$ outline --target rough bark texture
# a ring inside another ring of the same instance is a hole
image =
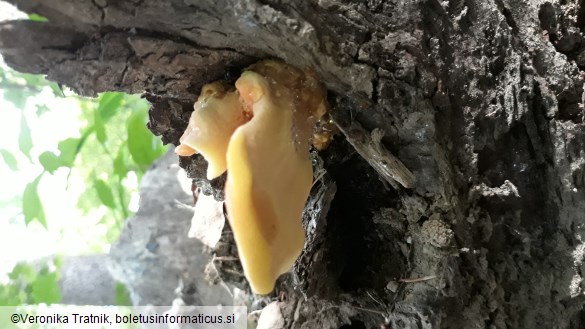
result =
[[[88,96],[108,89],[144,93],[153,104],[149,128],[167,143],[176,143],[186,124],[201,84],[222,78],[233,79],[246,64],[262,58],[279,58],[295,65],[314,69],[329,90],[330,111],[343,132],[325,152],[314,153],[316,169],[323,173],[313,190],[304,217],[308,243],[291,276],[282,278],[277,290],[287,297],[279,304],[286,328],[376,328],[385,323],[392,328],[585,328],[583,301],[585,182],[585,141],[582,70],[585,66],[585,3],[575,0],[543,0],[293,1],[98,0],[90,1],[55,0],[51,1],[13,0],[23,10],[46,16],[51,23],[19,21],[0,24],[0,50],[8,64],[21,71],[41,73]],[[381,174],[379,132],[383,131],[382,146],[416,176],[410,189]],[[221,180],[209,183],[204,180],[205,164],[199,156],[180,161],[202,190],[221,198]],[[226,280],[239,279],[226,274]]]

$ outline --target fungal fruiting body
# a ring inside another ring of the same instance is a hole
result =
[[[189,121],[189,125],[180,140],[181,144],[175,150],[177,154],[184,156],[190,156],[199,152],[208,160],[207,178],[212,179],[221,175],[227,169],[226,158],[226,154],[229,140],[235,129],[246,121],[242,106],[236,93],[228,90],[228,86],[222,82],[214,82],[203,87],[201,94],[194,106],[194,110]]]
[[[302,251],[304,242],[304,233],[301,223],[301,215],[312,184],[312,167],[308,150],[310,133],[313,124],[310,109],[300,107],[307,102],[302,100],[301,89],[296,89],[288,83],[294,81],[287,81],[291,74],[301,72],[288,67],[271,67],[264,64],[256,70],[244,72],[236,84],[244,105],[252,110],[253,118],[247,123],[237,129],[231,139],[227,154],[228,168],[228,180],[226,184],[226,205],[246,275],[255,291],[262,293],[268,293],[273,289],[276,278],[290,269]]]
[[[250,67],[236,82],[239,106],[225,100],[225,105],[233,107],[225,113],[232,118],[226,122],[244,121],[235,130],[225,129],[222,133],[231,132],[223,160],[227,163],[228,178],[225,189],[228,216],[234,235],[245,274],[254,292],[264,295],[273,290],[276,279],[291,268],[303,249],[304,233],[301,223],[302,212],[312,184],[312,167],[309,154],[309,140],[316,122],[325,114],[325,92],[316,78],[311,74],[284,63],[275,61],[262,61]],[[188,136],[181,143],[201,152],[209,162],[218,160],[204,153],[201,145],[187,144]],[[209,135],[208,144],[223,144],[225,139]],[[198,127],[207,124],[197,118],[190,127]],[[223,110],[218,106],[218,112]],[[178,150],[184,149],[179,145]]]

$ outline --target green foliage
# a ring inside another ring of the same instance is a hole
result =
[[[128,290],[126,288],[122,283],[117,282],[115,288],[115,304],[121,306],[128,306],[132,305]]]
[[[5,90],[4,95],[4,99],[13,103],[16,107],[20,108],[24,108],[28,95],[25,93],[21,92],[17,89],[13,87],[14,88]]]
[[[14,171],[18,170],[17,160],[16,159],[13,154],[8,151],[4,149],[0,149],[0,154],[2,157],[5,163],[10,169]]]
[[[155,160],[165,153],[165,148],[161,147],[152,136],[152,134],[146,127],[147,118],[143,115],[141,109],[136,109],[130,116],[127,121],[128,139],[128,147],[132,158],[137,164],[142,165],[142,169],[147,168]]]
[[[106,183],[106,182],[101,179],[96,179],[94,185],[97,191],[99,199],[104,205],[110,208],[114,209],[116,208],[116,204],[114,196],[110,188]]]
[[[45,90],[51,90],[54,97],[64,97],[60,87],[38,75],[23,74],[7,69],[0,69],[0,87],[3,91],[4,98],[22,110],[18,142],[19,150],[34,164],[39,164],[44,172],[53,175],[62,167],[83,177],[89,190],[80,197],[77,203],[85,214],[104,205],[110,210],[101,221],[109,226],[112,232],[108,232],[107,243],[116,237],[124,221],[130,214],[128,203],[134,190],[126,187],[130,174],[139,179],[155,160],[168,149],[146,128],[148,105],[145,101],[136,96],[115,92],[102,93],[97,99],[79,99],[79,104],[83,110],[80,120],[85,123],[78,135],[66,138],[58,142],[56,151],[35,149],[33,137],[24,109],[33,102],[36,94]],[[48,225],[42,203],[42,196],[38,192],[38,187],[43,175],[41,174],[26,186],[23,195],[23,212],[26,224],[37,221],[44,226]],[[0,150],[4,163],[13,170],[18,169],[16,156],[6,150]],[[52,110],[47,105],[36,104],[36,115],[42,115]],[[35,153],[39,154],[37,158],[33,159]]]
[[[30,284],[30,296],[33,304],[42,303],[50,304],[57,303],[61,300],[61,296],[58,284],[59,278],[58,273],[54,272],[49,272],[46,270],[40,272],[36,279]]]
[[[13,306],[25,304],[36,304],[43,303],[50,304],[57,303],[62,299],[58,283],[59,279],[60,258],[54,258],[41,265],[22,262],[16,264],[13,269],[8,275],[11,283],[4,285],[0,285],[0,306]]]
[[[99,114],[102,120],[107,121],[113,117],[118,109],[122,103],[124,99],[124,94],[116,92],[111,92],[107,93],[104,93],[100,98],[98,107],[97,111]]]
[[[107,138],[105,125],[101,117],[97,111],[95,111],[94,120],[94,127],[97,140],[103,145],[105,144]]]
[[[20,126],[19,141],[19,148],[24,155],[25,155],[32,161],[30,154],[30,152],[33,146],[31,134],[26,118],[23,113],[21,116]]]
[[[44,151],[38,158],[45,171],[50,172],[48,173],[52,174],[61,166],[61,162],[59,157],[58,157],[53,153],[49,151]]]
[[[44,88],[50,89],[55,97],[64,97],[63,93],[60,87],[56,83],[45,80],[43,76],[39,75],[27,74],[17,72],[0,66],[0,89],[3,91],[4,99],[12,103],[19,109],[24,109],[29,98],[33,98],[37,95],[42,92]]]
[[[126,158],[125,154],[126,148],[121,147],[118,152],[115,159],[114,158],[113,164],[114,174],[118,176],[118,178],[124,178],[127,174],[129,169],[125,159]]]
[[[148,104],[137,96],[126,95],[121,93],[103,93],[96,102],[84,104],[87,108],[83,115],[88,125],[82,130],[81,138],[76,141],[69,140],[59,145],[63,162],[68,158],[71,167],[76,159],[85,164],[86,168],[92,168],[84,173],[86,180],[93,189],[85,193],[77,204],[87,212],[98,205],[109,207],[110,213],[101,220],[110,226],[108,241],[116,237],[124,221],[130,214],[128,203],[131,198],[131,191],[126,187],[130,172],[139,179],[155,160],[161,156],[167,149],[146,127]]]
[[[43,174],[41,174],[32,182],[27,185],[24,191],[23,196],[23,202],[22,204],[25,223],[28,224],[34,220],[36,220],[46,228],[47,228],[47,224],[43,207],[40,198],[38,194],[38,185],[41,178]]]
[[[60,152],[59,158],[59,162],[60,166],[65,167],[71,168],[81,148],[82,144],[82,139],[76,138],[68,138],[63,140],[58,143],[58,149]],[[83,140],[88,137],[84,136]]]
[[[110,243],[117,239],[124,222],[132,214],[129,203],[137,191],[137,185],[145,172],[167,149],[146,127],[148,115],[148,103],[137,96],[113,92],[102,93],[97,99],[89,99],[73,96],[82,110],[79,116],[80,128],[77,134],[66,136],[51,146],[36,140],[36,132],[31,130],[35,123],[52,111],[50,103],[41,103],[47,96],[61,98],[65,96],[60,86],[45,80],[42,76],[19,73],[5,68],[0,64],[0,94],[20,110],[20,123],[16,123],[18,134],[18,149],[0,149],[4,164],[13,171],[32,166],[35,170],[34,179],[25,185],[21,196],[22,214],[26,225],[36,222],[48,229],[51,224],[50,212],[45,213],[43,202],[43,177],[59,174],[69,182],[71,177],[82,178],[85,188],[76,203],[83,214],[99,214],[100,223],[106,226],[107,230],[100,243]],[[58,272],[46,266],[38,269],[31,265],[18,264],[10,274],[8,284],[0,284],[0,305],[17,305],[25,303],[57,303],[61,298],[57,283],[59,278]],[[116,287],[116,301],[122,305],[129,305],[128,293],[122,284]],[[39,15],[31,15],[31,19],[44,21]],[[37,97],[40,92],[44,98]]]
[[[47,22],[48,20],[48,19],[44,17],[34,13],[28,14],[29,20],[43,22]]]

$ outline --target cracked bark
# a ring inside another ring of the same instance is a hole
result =
[[[373,153],[354,151],[352,134],[338,136],[330,148],[313,156],[326,173],[314,187],[303,218],[309,241],[292,274],[282,279],[277,290],[287,292],[287,300],[280,305],[289,328],[374,328],[388,320],[390,328],[584,328],[583,300],[583,218],[585,211],[585,131],[583,127],[584,7],[581,1],[475,0],[363,1],[355,2],[335,0],[286,2],[274,0],[211,1],[97,0],[93,2],[10,0],[26,11],[46,16],[51,23],[9,22],[0,24],[0,50],[8,64],[21,71],[43,74],[88,96],[108,89],[144,94],[152,104],[149,128],[167,143],[176,143],[186,124],[201,84],[221,78],[232,79],[243,67],[261,58],[279,58],[295,65],[314,69],[328,88],[331,111],[345,129],[355,121],[368,133],[383,131],[382,145],[411,171],[416,179],[410,189],[389,182],[368,164],[376,161]],[[180,160],[199,186],[221,198],[221,179],[210,183],[204,180],[205,164],[199,157]],[[435,278],[417,282],[403,282],[428,276]]]

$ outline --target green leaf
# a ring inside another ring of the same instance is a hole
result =
[[[53,95],[57,97],[65,97],[65,96],[61,87],[61,86],[56,83],[50,81],[49,86],[53,92]]]
[[[146,113],[138,111],[134,111],[129,118],[127,122],[128,138],[128,149],[133,160],[138,164],[148,166],[165,152],[159,140],[146,128]]]
[[[42,303],[51,304],[58,303],[62,298],[58,284],[59,277],[58,273],[54,272],[49,272],[45,273],[40,273],[36,279],[30,284],[32,302],[35,304]]]
[[[37,116],[41,116],[46,113],[50,111],[50,108],[44,104],[38,104],[36,105],[37,109],[36,114]]]
[[[127,306],[132,305],[131,299],[130,298],[129,293],[124,284],[117,282],[115,286],[115,304],[119,306]]]
[[[94,127],[96,134],[97,139],[103,146],[106,140],[106,135],[105,126],[103,121],[101,117],[98,113],[96,110],[94,117]]]
[[[61,161],[59,157],[58,157],[53,153],[49,151],[44,151],[39,157],[39,161],[46,171],[52,174],[56,170],[61,166]]]
[[[124,98],[124,94],[115,92],[105,92],[100,96],[98,108],[98,112],[101,118],[105,121],[109,120],[116,112],[120,106]]]
[[[30,154],[30,149],[31,151],[33,145],[32,142],[31,132],[25,117],[23,113],[21,116],[20,130],[19,137],[19,148],[23,154],[27,156],[30,160],[31,159]]]
[[[32,13],[28,15],[29,19],[33,21],[46,22],[48,22],[48,19],[44,17],[34,13]]]
[[[42,177],[42,173],[32,182],[27,185],[24,191],[22,201],[23,202],[22,206],[25,222],[27,225],[34,220],[36,220],[47,229],[47,225],[44,210],[39,196],[37,191],[39,182]]]
[[[62,267],[63,263],[63,257],[61,256],[54,256],[53,259],[53,265],[58,269]]]
[[[0,153],[5,163],[10,169],[14,171],[18,170],[17,161],[13,154],[8,151],[4,149],[0,149]]]
[[[110,188],[104,181],[100,179],[96,179],[94,185],[98,194],[98,196],[101,202],[106,206],[112,209],[114,209],[116,206],[113,194]]]
[[[0,285],[0,306],[16,306],[24,304],[26,301],[26,294],[21,288],[17,286],[12,284],[6,285]],[[2,322],[5,319],[0,319],[0,327],[5,328],[10,328],[7,323]],[[5,321],[8,321],[7,317]]]
[[[97,191],[94,189],[88,189],[81,193],[81,194],[78,198],[76,205],[82,212],[84,215],[88,214],[90,210],[97,208],[103,204],[97,195]]]
[[[116,157],[113,162],[114,174],[122,178],[126,176],[129,170],[129,169],[126,164],[125,157],[125,145],[123,144],[120,148]]]
[[[35,87],[39,89],[39,90],[44,87],[47,83],[47,80],[42,75],[28,74],[21,74],[20,76],[26,81],[26,85],[30,87]]]
[[[79,138],[69,138],[59,142],[58,147],[60,153],[59,157],[61,165],[67,167],[72,167],[76,157],[79,152],[81,141]]]
[[[20,109],[24,109],[27,100],[30,93],[29,93],[24,90],[25,86],[21,86],[23,88],[17,87],[17,89],[12,88],[10,89],[6,89],[4,92],[4,99],[14,104],[16,108]]]
[[[36,278],[37,274],[35,269],[33,265],[19,261],[8,275],[11,281],[16,281],[21,279],[27,282],[32,282]]]

